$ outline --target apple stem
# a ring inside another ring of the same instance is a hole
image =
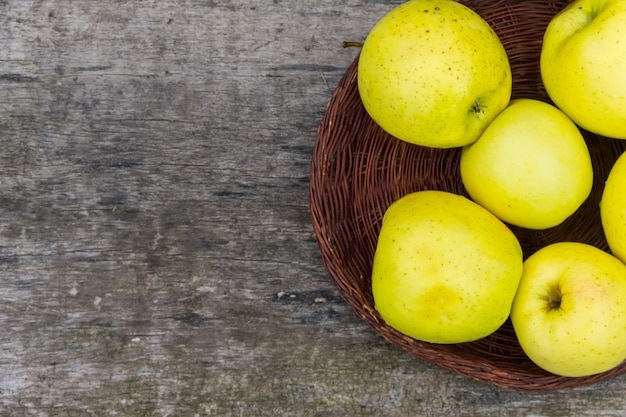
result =
[[[470,112],[476,113],[476,114],[484,112],[484,108],[488,107],[483,105],[482,106],[481,100],[482,102],[481,98],[477,98],[470,108]]]
[[[344,41],[342,42],[342,46],[343,48],[354,47],[361,47],[363,46],[363,42],[349,41]]]
[[[549,310],[555,310],[560,308],[562,299],[562,294],[561,290],[559,286],[555,286],[550,289],[547,299],[548,307]]]

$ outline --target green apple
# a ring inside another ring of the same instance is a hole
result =
[[[367,112],[381,128],[401,140],[424,146],[440,148],[458,147],[474,142],[483,130],[510,101],[512,84],[511,68],[506,52],[498,37],[487,22],[468,7],[451,0],[410,0],[391,10],[377,22],[366,38],[359,58],[357,79],[360,96]]]
[[[586,143],[577,126],[555,106],[534,99],[516,99],[498,115],[476,142],[464,148],[461,155],[460,168],[462,181],[471,198],[507,223],[526,228],[540,230],[558,225],[575,212],[590,194],[593,181],[592,163]]]
[[[611,169],[604,188],[600,204],[600,213],[603,230],[609,246],[613,254],[624,262],[626,262],[626,153],[623,153],[616,161]]]
[[[626,38],[626,0],[575,0],[552,19],[544,35],[540,61],[541,74],[545,88],[553,102],[568,115],[573,121],[586,130],[608,137],[626,139]]]
[[[572,377],[592,375],[612,369],[626,359],[626,265],[613,256],[593,246],[582,243],[562,242],[546,246],[533,254],[525,261],[523,273],[512,307],[511,320],[521,347],[528,357],[540,367],[557,375]]]
[[[486,210],[465,197],[448,192],[431,190],[411,193],[394,202],[385,213],[373,261],[372,290],[376,309],[387,324],[404,334],[419,340],[435,343],[461,343],[479,339],[493,333],[508,318],[512,301],[522,272],[523,259],[520,243],[507,226]]]

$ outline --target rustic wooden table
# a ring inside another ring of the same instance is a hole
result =
[[[235,0],[212,1],[190,0],[133,1],[0,0],[0,414],[4,416],[288,416],[619,416],[626,407],[626,378],[621,377],[586,388],[542,394],[521,393],[465,378],[403,353],[372,332],[341,299],[325,272],[311,225],[308,204],[309,165],[317,127],[334,87],[357,52],[342,48],[343,40],[362,41],[374,22],[400,0]]]

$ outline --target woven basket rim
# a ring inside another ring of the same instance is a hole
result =
[[[447,181],[453,192],[466,195],[458,177],[451,178],[452,162],[460,150],[430,150],[403,143],[385,134],[367,115],[358,94],[356,75],[359,56],[358,52],[335,89],[321,120],[312,157],[309,190],[309,201],[314,232],[319,246],[323,263],[333,283],[347,304],[378,334],[392,344],[440,367],[474,379],[517,390],[533,392],[550,391],[585,386],[609,379],[626,372],[626,361],[612,370],[596,375],[575,378],[556,376],[540,369],[525,356],[519,347],[509,321],[492,336],[470,344],[440,345],[421,342],[404,335],[387,325],[374,308],[371,294],[368,290],[372,248],[376,241],[375,233],[386,207],[402,195],[415,190],[410,188],[376,191],[366,178],[375,170],[383,172],[385,167],[405,166],[412,152],[419,152],[421,165],[437,164],[435,172],[444,172],[443,178],[429,178],[427,187],[440,188],[439,184]],[[526,20],[540,19],[544,23],[569,1],[565,0],[548,5],[542,1],[530,1],[521,6],[514,1],[467,1],[462,2],[475,9],[499,31],[512,63],[527,60],[529,52],[520,50],[501,34],[504,29],[496,23],[504,8],[516,20],[519,16],[510,10],[527,10],[533,15]],[[626,148],[626,141],[612,140],[583,132],[591,151],[595,150],[596,162],[602,168],[593,175],[596,200],[612,163]],[[537,74],[529,75],[534,69],[524,61],[514,75],[514,95],[537,98],[549,102],[548,96],[537,88]],[[599,216],[593,214],[590,218],[573,216],[567,228],[580,220],[590,224],[590,237],[584,229],[570,240],[585,241],[608,251],[603,235],[598,238]],[[531,236],[538,247],[553,240],[562,241],[557,228],[542,235]],[[375,167],[362,165],[373,153],[387,165]],[[384,146],[373,140],[364,145],[363,132],[376,136]],[[384,179],[392,184],[399,182],[392,171]],[[597,201],[590,200],[585,206],[587,211],[592,210]],[[537,43],[528,42],[532,53],[537,54]],[[353,250],[357,243],[369,251]],[[526,232],[512,227],[516,234]],[[499,8],[495,10],[489,8],[496,4]],[[386,152],[394,156],[386,159]],[[535,29],[534,36],[541,31]]]

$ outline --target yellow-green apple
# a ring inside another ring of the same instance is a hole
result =
[[[463,196],[447,192],[430,190],[411,193],[394,202],[385,213],[373,261],[372,286],[375,307],[387,324],[404,334],[423,341],[435,343],[462,343],[482,338],[497,330],[509,316],[511,304],[522,272],[522,251],[519,241],[506,225],[482,207]]]
[[[600,213],[603,230],[609,246],[613,254],[624,262],[626,262],[626,153],[623,153],[614,164],[606,181],[600,204]]]
[[[512,101],[508,107],[498,115],[476,142],[464,148],[461,155],[460,168],[462,181],[471,198],[507,223],[530,229],[545,229],[558,225],[575,212],[590,194],[593,180],[592,163],[587,145],[577,126],[561,111],[553,105],[534,99],[518,99]]]
[[[360,96],[367,112],[378,125],[392,135],[404,141],[430,147],[443,148],[459,147],[475,141],[483,130],[510,101],[512,84],[511,68],[506,52],[498,36],[481,16],[466,6],[451,0],[411,0],[392,9],[376,23],[364,41],[359,60],[357,77]]]
[[[521,347],[530,359],[540,367],[554,374],[570,377],[588,376],[610,370],[626,359],[626,265],[612,255],[588,244],[573,242],[559,242],[547,246],[532,254],[524,263],[523,274],[512,305],[511,320]]]
[[[626,0],[575,0],[553,18],[544,34],[540,60],[540,66],[543,83],[551,99],[560,108],[576,123],[584,129],[608,137],[626,139],[626,68]]]

